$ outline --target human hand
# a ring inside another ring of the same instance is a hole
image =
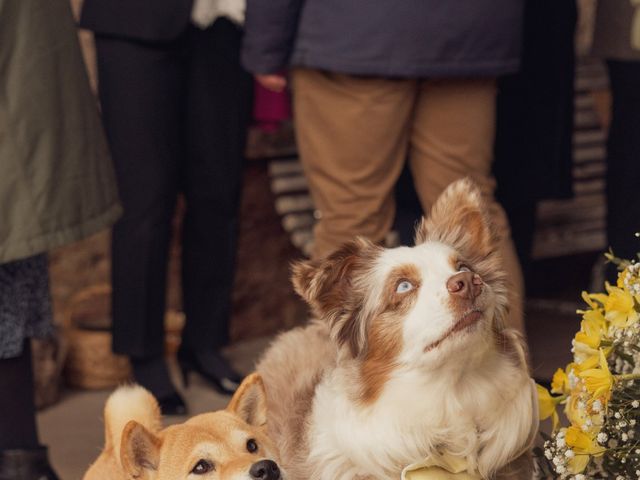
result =
[[[286,88],[287,84],[287,80],[285,76],[280,74],[264,74],[260,75],[256,75],[255,77],[259,84],[266,89],[277,93],[282,92]]]

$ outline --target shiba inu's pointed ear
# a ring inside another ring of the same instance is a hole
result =
[[[121,465],[129,478],[143,479],[148,478],[149,472],[157,470],[160,456],[161,441],[157,437],[138,422],[132,420],[127,423],[122,434],[120,453],[120,457]]]
[[[257,373],[253,373],[245,378],[228,405],[227,410],[236,415],[248,424],[254,426],[259,427],[265,425],[267,421],[267,415],[266,394],[264,385],[261,376]]]
[[[415,244],[419,244],[429,240],[434,240],[450,245],[469,257],[485,257],[495,250],[497,241],[488,217],[488,213],[481,196],[480,190],[470,179],[466,178],[452,183],[446,189],[440,196],[432,208],[428,217],[422,220],[416,230]]]
[[[312,308],[316,315],[329,321],[332,333],[339,343],[348,345],[355,357],[362,349],[365,341],[364,324],[359,321],[357,313],[361,305],[363,295],[358,291],[358,279],[363,277],[373,266],[376,258],[382,249],[364,238],[359,238],[346,244],[325,259],[295,263],[292,267],[292,282],[296,291]]]

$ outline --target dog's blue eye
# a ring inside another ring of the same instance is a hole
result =
[[[198,475],[202,475],[207,473],[213,470],[215,470],[215,467],[213,463],[207,460],[201,458],[193,468],[191,472],[192,473]]]
[[[414,287],[412,283],[408,281],[403,281],[398,284],[398,285],[396,289],[396,293],[405,293],[413,289]]]

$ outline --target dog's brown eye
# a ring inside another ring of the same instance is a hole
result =
[[[467,264],[463,263],[459,263],[458,266],[458,271],[467,272],[472,272],[472,270]]]
[[[200,459],[197,463],[192,469],[191,473],[198,475],[202,475],[216,469],[215,468],[214,464],[208,460]]]
[[[258,446],[255,440],[253,439],[249,439],[246,444],[247,451],[251,453],[255,453],[258,449]]]

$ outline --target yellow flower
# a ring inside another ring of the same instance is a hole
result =
[[[599,357],[599,350],[592,348],[581,342],[576,341],[574,344],[574,361],[575,359],[574,367],[577,372],[594,368],[598,365]]]
[[[570,473],[576,475],[583,472],[586,468],[588,464],[591,457],[587,454],[577,454],[567,462]]]
[[[554,374],[551,385],[551,392],[557,394],[568,394],[570,389],[569,388],[569,382],[568,377],[564,370],[558,368]]]
[[[604,398],[607,402],[609,397],[613,383],[613,377],[609,369],[603,349],[599,351],[599,368],[594,368],[581,371],[578,375],[583,379],[586,389],[592,394],[592,398]]]
[[[540,420],[545,420],[550,417],[552,418],[552,429],[555,431],[559,422],[559,418],[555,408],[561,399],[561,397],[552,397],[547,389],[537,384],[536,384],[538,395],[539,416]]]
[[[566,443],[574,452],[575,456],[569,460],[568,465],[571,473],[576,474],[583,472],[588,464],[591,456],[601,456],[606,450],[597,444],[593,435],[586,434],[578,427],[572,426],[567,428],[565,437]]]
[[[613,325],[620,328],[625,328],[638,321],[640,314],[634,309],[634,298],[630,293],[620,288],[606,284],[606,288],[609,294],[604,306],[605,310],[605,318]]]
[[[584,301],[589,305],[591,309],[596,310],[602,308],[605,304],[608,298],[607,294],[602,293],[594,294],[589,293],[584,290],[581,295]],[[596,304],[597,301],[600,305]],[[595,300],[596,302],[592,301]]]
[[[606,450],[595,442],[595,437],[584,432],[579,427],[571,426],[566,429],[566,444],[577,454],[585,454],[599,456]]]
[[[638,275],[639,271],[636,265],[628,266],[622,271],[618,274],[617,285],[620,288],[631,294],[635,298],[636,302],[640,302],[640,278]]]
[[[580,396],[577,394],[570,396],[567,401],[565,407],[565,414],[571,425],[573,425],[581,428],[585,423],[587,417],[584,408],[580,408]]]

